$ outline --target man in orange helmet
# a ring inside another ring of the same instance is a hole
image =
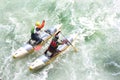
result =
[[[36,41],[34,45],[38,45],[42,40],[39,36],[40,36],[40,32],[42,28],[43,28],[45,24],[45,20],[43,20],[41,25],[40,22],[37,21],[35,24],[36,25],[32,28],[31,33],[31,39]]]

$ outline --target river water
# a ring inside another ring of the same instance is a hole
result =
[[[120,26],[119,28],[120,22],[120,0],[0,0],[0,79],[3,80],[120,80]],[[77,49],[79,51],[75,52],[74,53],[74,49],[71,47],[68,49],[52,63],[41,70],[34,72],[29,71],[28,66],[45,51],[46,47],[44,47],[39,51],[25,57],[21,59],[13,59],[11,55],[12,53],[13,52],[27,42],[30,37],[30,31],[35,22],[38,21],[42,22],[43,18],[46,21],[45,28],[49,28],[54,25],[58,24],[62,24],[62,33],[65,35],[69,35],[74,33],[75,32],[80,32],[80,34],[76,39],[74,45]]]

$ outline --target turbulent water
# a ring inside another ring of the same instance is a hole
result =
[[[3,80],[120,80],[120,26],[119,28],[120,22],[120,1],[118,0],[0,0],[0,79]],[[75,32],[80,32],[80,34],[75,41],[74,46],[79,50],[75,53],[73,48],[71,47],[65,51],[63,55],[59,56],[53,63],[47,66],[41,70],[36,71],[38,72],[33,72],[29,71],[28,67],[30,64],[32,62],[37,58],[44,52],[46,48],[44,46],[41,51],[37,52],[36,52],[21,59],[13,59],[11,55],[12,53],[13,52],[27,42],[30,37],[30,31],[35,22],[38,21],[42,22],[43,18],[46,21],[45,28],[49,28],[54,25],[58,24],[62,24],[62,33],[65,35],[69,35],[74,33]]]

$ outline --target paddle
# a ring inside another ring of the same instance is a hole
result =
[[[73,46],[71,42],[68,40],[67,39],[62,33],[61,34],[70,44],[73,48],[75,52],[77,52],[77,48]]]
[[[34,50],[37,51],[41,49],[42,47],[42,45],[38,45],[34,47]]]

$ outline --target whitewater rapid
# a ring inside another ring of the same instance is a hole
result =
[[[120,22],[120,1],[118,0],[62,0],[58,0],[60,1],[52,0],[46,0],[48,1],[42,0],[9,0],[1,0],[0,3],[0,59],[0,79],[3,80],[120,80],[120,26],[119,28]],[[14,51],[20,47],[28,41],[30,37],[30,31],[35,22],[38,21],[42,22],[42,20],[46,20],[45,29],[49,28],[54,25],[58,24],[62,24],[62,33],[65,35],[69,35],[74,33],[75,32],[80,32],[80,34],[75,41],[74,45],[78,50],[79,51],[75,53],[73,48],[71,47],[65,51],[63,55],[62,55],[58,58],[54,62],[47,66],[43,69],[36,72],[33,72],[29,71],[28,66],[44,52],[48,45],[47,44],[39,51],[20,59],[13,59],[11,55]]]

